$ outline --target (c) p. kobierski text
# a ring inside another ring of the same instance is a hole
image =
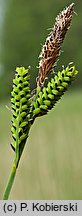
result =
[[[77,210],[77,203],[73,204],[71,202],[67,204],[63,204],[57,205],[59,204],[50,203],[50,204],[46,202],[47,203],[42,204],[38,202],[36,203],[33,202],[32,205],[32,211],[54,211],[58,212],[56,211],[62,212],[66,211],[70,212],[74,211],[72,212],[76,212]]]

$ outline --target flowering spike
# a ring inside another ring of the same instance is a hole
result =
[[[28,127],[29,111],[31,103],[29,99],[30,99],[30,90],[29,81],[28,68],[27,70],[23,67],[17,67],[16,70],[15,78],[13,80],[13,89],[11,93],[11,97],[12,111],[12,116],[13,114],[12,121],[12,127],[11,129],[13,140],[11,145],[14,150],[16,151],[16,147],[17,131],[18,129],[18,140],[19,154],[19,158],[24,147],[28,134]]]
[[[33,116],[34,120],[37,116],[43,116],[41,115],[47,114],[48,111],[53,108],[53,107],[61,97],[67,89],[68,87],[71,83],[73,79],[74,79],[78,72],[75,68],[75,66],[71,66],[71,68],[69,64],[69,66],[62,70],[62,72],[59,71],[54,77],[54,79],[53,77],[49,83],[48,81],[47,87],[42,87],[42,90],[40,86],[37,87],[37,91],[33,104],[33,108],[32,113],[33,111]]]
[[[37,79],[37,86],[43,86],[44,82],[45,82],[45,78],[50,74],[53,69],[53,68],[56,64],[57,59],[60,54],[61,44],[62,44],[66,33],[70,26],[71,20],[72,20],[72,16],[74,11],[74,3],[72,3],[62,11],[60,13],[57,17],[53,28],[51,33],[50,34],[47,38],[45,43],[42,49],[42,51],[39,57],[40,57],[39,66],[39,73]]]

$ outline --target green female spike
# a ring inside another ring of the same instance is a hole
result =
[[[37,97],[35,97],[33,107],[33,117],[35,118],[36,116],[40,116],[46,114],[49,110],[53,108],[53,107],[56,103],[61,97],[67,89],[68,87],[74,79],[78,72],[75,68],[75,66],[70,67],[69,65],[68,67],[60,72],[58,72],[58,74],[54,76],[54,79],[53,77],[49,83],[48,81],[47,87],[45,87],[41,88],[41,89],[39,93],[37,91]],[[41,94],[41,98],[40,96]]]
[[[16,73],[15,78],[13,84],[13,89],[11,93],[11,97],[12,111],[12,116],[13,114],[12,121],[12,130],[11,128],[13,138],[14,138],[11,145],[14,150],[16,151],[17,146],[16,145],[16,139],[17,125],[19,124],[18,134],[19,152],[19,157],[20,159],[21,151],[22,153],[21,148],[22,146],[22,150],[25,144],[26,140],[28,136],[28,133],[27,133],[29,126],[28,127],[29,123],[28,120],[29,110],[31,105],[31,101],[29,100],[31,96],[30,93],[29,79],[28,70],[27,70],[23,67],[17,67],[16,69]],[[18,117],[18,113],[20,113],[19,118]]]

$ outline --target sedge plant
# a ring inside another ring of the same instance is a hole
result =
[[[69,65],[67,67],[62,69],[62,71],[55,72],[56,64],[58,58],[61,52],[61,46],[65,37],[66,33],[70,26],[73,14],[74,14],[74,3],[72,3],[62,11],[60,12],[55,21],[55,23],[42,48],[41,55],[40,53],[39,69],[38,76],[36,80],[36,87],[35,91],[31,91],[30,86],[30,80],[29,69],[25,69],[24,67],[17,67],[16,70],[15,77],[13,80],[13,86],[11,94],[11,98],[12,118],[12,126],[11,130],[12,134],[12,139],[11,146],[14,151],[15,156],[9,178],[4,192],[3,199],[7,200],[9,197],[14,180],[22,153],[28,137],[30,128],[34,122],[37,117],[40,117],[47,114],[49,110],[51,110],[67,90],[69,86],[76,76],[78,72],[75,67],[74,65],[67,64]],[[53,76],[51,79],[46,82],[45,81],[48,76],[52,71]]]

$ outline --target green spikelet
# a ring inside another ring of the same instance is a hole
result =
[[[15,79],[13,79],[13,89],[11,93],[11,97],[12,111],[12,116],[13,114],[12,121],[12,127],[11,129],[13,140],[11,145],[14,150],[16,151],[16,144],[18,141],[19,154],[19,158],[24,147],[28,134],[29,125],[28,122],[29,115],[30,103],[31,103],[29,99],[30,99],[30,94],[29,79],[28,70],[27,70],[23,67],[17,67],[16,70]],[[16,140],[17,138],[18,137],[18,140]],[[18,132],[18,135],[17,134]]]
[[[70,67],[69,65],[68,67],[65,68],[67,69],[63,69],[61,73],[60,70],[57,75],[54,76],[54,79],[53,77],[49,83],[48,81],[47,87],[43,87],[42,90],[39,86],[37,89],[37,91],[33,104],[33,118],[38,117],[36,116],[41,116],[45,114],[51,109],[53,108],[53,107],[56,103],[61,97],[67,89],[68,87],[71,83],[73,79],[74,79],[78,72],[75,68],[75,66]]]

